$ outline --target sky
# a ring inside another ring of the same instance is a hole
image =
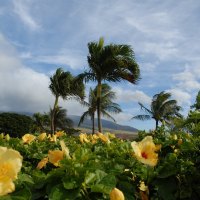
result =
[[[194,103],[197,93],[200,89],[200,4],[199,0],[145,0],[141,1],[135,0],[31,0],[0,0],[0,111],[29,112],[47,112],[53,106],[54,98],[49,89],[50,78],[55,72],[57,68],[62,67],[64,71],[70,71],[74,76],[88,69],[87,59],[88,51],[87,43],[97,41],[103,36],[106,44],[129,44],[133,49],[141,71],[141,80],[135,85],[125,82],[110,84],[117,97],[115,102],[119,104],[124,112],[113,116],[119,124],[132,126],[141,130],[147,130],[155,128],[154,120],[146,121],[130,120],[134,115],[143,114],[138,104],[139,101],[149,108],[153,95],[163,91],[170,92],[173,97],[183,109],[182,114],[186,116],[190,107]],[[68,110],[69,115],[81,115],[86,109],[77,102],[69,100],[65,101],[59,99],[59,105]],[[86,86],[86,97],[90,87],[94,88],[97,83],[89,82]]]

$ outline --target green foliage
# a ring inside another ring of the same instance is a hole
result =
[[[200,91],[199,91],[196,97],[196,99],[195,103],[191,106],[192,110],[190,110],[186,119],[183,124],[183,128],[184,128],[193,134],[197,136],[199,136],[200,134]]]
[[[62,200],[60,199],[79,200],[92,200],[109,199],[109,195],[112,189],[116,187],[122,191],[126,199],[131,200],[137,200],[142,199],[141,192],[139,187],[142,180],[148,188],[147,193],[148,198],[152,200],[157,200],[200,199],[200,138],[183,132],[174,133],[169,131],[163,126],[154,131],[150,132],[140,132],[138,142],[148,135],[153,135],[154,143],[162,146],[158,153],[158,163],[154,168],[143,164],[138,160],[134,156],[130,141],[110,137],[110,142],[106,142],[99,139],[94,143],[90,142],[82,144],[78,137],[73,137],[66,134],[55,142],[52,142],[47,139],[40,141],[37,139],[29,144],[24,144],[22,140],[18,138],[11,138],[7,141],[6,137],[1,137],[0,142],[0,146],[4,146],[12,148],[20,152],[23,157],[23,167],[15,183],[16,187],[15,192],[0,198],[4,200],[27,199],[31,199],[36,200],[43,199]],[[49,150],[61,149],[59,140],[64,140],[65,144],[68,148],[70,158],[65,157],[60,163],[59,168],[50,163],[40,170],[35,168],[39,161],[47,156]]]
[[[163,91],[159,93],[154,95],[151,102],[150,109],[147,108],[141,103],[138,104],[140,105],[142,110],[143,110],[148,114],[134,116],[132,119],[146,120],[153,119],[155,120],[156,124],[156,129],[158,128],[158,124],[159,122],[163,122],[170,123],[170,121],[174,118],[172,117],[177,117],[181,118],[182,117],[180,113],[179,112],[181,109],[181,107],[177,105],[177,101],[176,100],[172,100],[170,99],[171,95],[170,93],[167,93]]]
[[[0,133],[8,133],[13,137],[20,137],[25,134],[32,131],[33,125],[33,121],[31,117],[25,115],[14,113],[0,113]]]
[[[115,92],[113,92],[111,87],[110,86],[106,84],[102,84],[101,99],[100,105],[100,110],[102,115],[115,121],[115,119],[108,113],[119,113],[122,111],[119,105],[119,104],[113,102],[114,98],[115,100],[116,98]],[[97,95],[98,87],[96,87],[92,90],[90,87],[89,98],[89,102],[84,101],[83,104],[84,106],[88,107],[88,110],[84,112],[80,119],[78,126],[82,123],[83,123],[87,116],[88,118],[88,115],[91,119],[92,121],[92,125],[93,135],[95,131],[95,121],[94,123],[95,118],[95,114],[97,110]]]
[[[85,80],[85,82],[92,81],[97,82],[97,108],[98,124],[99,132],[102,132],[101,121],[101,113],[100,108],[102,84],[103,81],[114,82],[118,82],[124,80],[134,84],[136,84],[140,78],[140,70],[135,58],[134,52],[131,46],[122,44],[123,45],[118,45],[114,44],[104,45],[104,39],[100,38],[98,42],[92,42],[88,43],[89,54],[87,58],[89,66],[88,70],[78,76],[80,80]]]
[[[55,100],[54,105],[51,111],[51,118],[50,116],[51,122],[51,132],[54,133],[56,129],[56,123],[59,123],[58,121],[56,122],[56,115],[63,113],[58,105],[58,101],[60,97],[65,100],[69,99],[70,98],[74,98],[79,101],[84,99],[85,87],[81,80],[76,77],[75,77],[68,71],[69,72],[64,72],[62,68],[58,68],[53,76],[50,77],[50,83],[49,88],[54,96],[55,96]],[[67,122],[68,122],[69,125],[69,119]]]
[[[54,113],[54,131],[63,130],[66,132],[70,132],[70,134],[73,134],[79,131],[73,129],[73,122],[67,115],[67,110],[59,106],[60,107],[56,107],[54,111],[51,108],[49,113],[45,113],[43,114],[39,113],[35,113],[33,116],[34,126],[33,130],[36,132],[45,132],[49,133],[51,130],[51,117]]]
[[[196,97],[196,100],[195,103],[190,107],[193,108],[196,110],[200,110],[200,91],[199,91]]]

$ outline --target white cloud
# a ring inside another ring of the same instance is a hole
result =
[[[169,89],[165,91],[171,93],[173,98],[176,100],[177,100],[178,104],[178,105],[182,106],[186,104],[187,106],[190,105],[191,105],[191,95],[188,93],[178,88],[172,88],[174,89]]]
[[[56,55],[39,56],[34,58],[33,57],[34,62],[38,62],[50,64],[63,65],[67,65],[72,69],[82,69],[86,66],[85,57],[86,56],[82,56],[75,53],[76,54],[72,54],[72,52],[69,53]]]
[[[114,116],[115,121],[116,119],[116,123],[121,124],[123,124],[125,122],[130,121],[130,119],[134,116],[132,114],[124,112],[120,112],[122,113],[116,114]]]
[[[123,101],[123,103],[132,102],[139,102],[147,104],[150,104],[151,100],[151,97],[150,97],[143,92],[138,90],[133,91],[131,90],[125,89],[118,87],[114,87],[113,90],[115,93],[116,91],[117,101],[122,103]]]
[[[17,53],[14,48],[10,45],[2,35],[0,35],[0,64],[1,62],[0,71],[0,111],[8,111],[41,112],[48,111],[50,106],[53,106],[54,98],[50,91],[48,87],[49,85],[49,77],[43,73],[39,73],[23,65],[20,60]],[[67,103],[60,100],[60,104],[65,108],[69,109],[70,114],[78,114],[82,113],[83,107],[82,109],[81,105],[72,101]]]
[[[32,30],[37,30],[41,27],[40,26],[31,15],[30,12],[31,8],[30,4],[29,6],[30,1],[18,0],[13,0],[14,10],[14,11],[19,17],[26,26],[27,26]]]
[[[194,66],[188,67],[190,66],[186,65],[185,70],[181,72],[174,75],[173,76],[173,81],[174,79],[177,83],[176,84],[177,87],[187,91],[190,91],[199,90],[200,86],[199,73],[199,66],[198,68]]]
[[[143,53],[154,54],[161,60],[163,61],[164,60],[168,60],[168,59],[173,57],[174,58],[175,58],[179,51],[177,47],[175,46],[176,45],[170,42],[166,43],[158,42],[159,43],[155,42],[146,42],[144,45]]]

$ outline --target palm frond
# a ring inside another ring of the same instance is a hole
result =
[[[152,117],[149,115],[138,115],[131,118],[132,119],[136,119],[144,121],[145,120],[150,120]]]
[[[84,122],[85,118],[86,118],[91,115],[89,113],[88,111],[84,112],[83,114],[80,118],[78,125],[78,127]]]
[[[111,119],[115,122],[116,122],[114,118],[107,112],[104,110],[105,111],[101,111],[102,115],[107,118]]]
[[[152,111],[145,107],[142,103],[138,102],[139,106],[140,104],[141,109],[148,113],[152,115]]]

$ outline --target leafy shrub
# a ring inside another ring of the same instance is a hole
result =
[[[33,125],[33,121],[31,117],[25,115],[14,113],[1,113],[0,116],[0,133],[8,133],[13,137],[20,137],[26,133],[30,132],[32,129]]]

